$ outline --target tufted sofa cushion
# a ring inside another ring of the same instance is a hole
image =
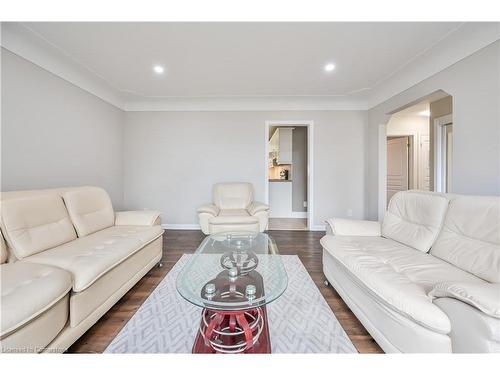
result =
[[[454,196],[452,200],[439,236],[431,250],[431,254],[448,262],[489,282],[500,283],[500,197],[489,196]]]
[[[65,296],[71,288],[71,275],[66,271],[53,267],[45,265],[33,264],[22,262],[17,262],[2,265],[0,274],[1,280],[1,337],[9,334],[50,308]]]
[[[320,240],[324,249],[343,265],[377,300],[394,310],[423,326],[440,333],[448,333],[451,328],[449,320],[444,312],[432,303],[432,298],[427,295],[437,282],[460,280],[466,282],[482,282],[482,280],[449,264],[429,254],[417,251],[400,243],[382,237],[338,236],[327,235]]]
[[[115,219],[115,215],[110,198],[106,191],[101,188],[95,187],[87,187],[76,190],[68,191],[63,194],[63,198],[72,221],[79,237],[83,237],[114,225]]]
[[[89,287],[92,283],[111,269],[122,262],[149,243],[161,236],[163,232],[160,226],[114,226],[65,244],[24,259],[27,262],[51,265],[69,271],[73,277],[73,290],[78,293]]]
[[[382,236],[389,238],[421,251],[428,252],[437,237],[442,225],[448,206],[448,198],[443,195],[434,193],[415,191],[403,191],[395,194],[392,198],[382,224]]]
[[[75,239],[76,234],[63,201],[60,196],[53,194],[44,194],[1,201],[1,228],[9,247],[14,254],[16,258],[21,259],[59,245],[66,243]]]

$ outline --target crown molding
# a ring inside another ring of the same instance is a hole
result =
[[[500,23],[494,22],[485,23],[481,22],[464,23],[464,24],[446,37],[425,51],[393,74],[388,78],[373,88],[369,92],[367,104],[369,109],[373,108],[400,93],[449,67],[500,39]]]
[[[258,97],[219,97],[151,98],[129,100],[125,101],[124,108],[125,111],[279,111],[335,110],[368,110],[366,100],[361,98],[334,96],[260,96]]]
[[[118,108],[123,109],[123,101],[119,92],[105,81],[94,73],[90,71],[65,54],[60,50],[20,23],[3,22],[1,25],[1,46],[7,50],[25,59],[51,73],[61,78]]]

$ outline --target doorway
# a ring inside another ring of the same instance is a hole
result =
[[[430,168],[429,161],[430,145],[429,128],[430,106],[429,102],[422,102],[395,113],[391,117],[387,125],[386,146],[387,144],[386,163],[386,206],[393,195],[400,191],[415,189],[430,191]]]
[[[312,221],[312,121],[267,121],[265,128],[265,157],[266,161],[265,172],[266,179],[265,183],[266,189],[265,198],[270,207],[269,222],[268,230],[311,230]]]
[[[388,140],[392,137],[409,137],[410,149],[413,144],[413,152],[409,152],[409,184],[408,189],[417,189],[426,191],[447,192],[453,192],[453,123],[452,119],[453,111],[453,97],[442,90],[438,90],[405,106],[388,113],[390,117],[388,122],[378,124],[378,219],[383,220],[388,204],[389,183],[388,176]],[[411,163],[413,159],[413,170],[411,170]]]
[[[387,139],[387,202],[389,202],[393,195],[399,191],[409,190],[412,185],[410,178],[412,174],[412,165],[411,161],[413,137],[411,136],[389,136]]]

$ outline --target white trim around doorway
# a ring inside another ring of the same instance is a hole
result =
[[[268,156],[269,152],[268,141],[269,143],[269,128],[272,126],[306,126],[307,128],[308,147],[307,176],[307,222],[308,230],[318,230],[313,223],[313,217],[314,219],[313,210],[314,206],[313,199],[313,193],[314,189],[313,182],[314,181],[313,176],[314,167],[313,160],[313,136],[314,122],[311,120],[269,120],[265,122],[265,137],[264,167],[265,165],[264,182],[264,195],[265,203],[269,204]]]
[[[387,124],[379,124],[378,133],[378,220],[383,221],[387,207]]]
[[[434,119],[433,127],[434,143],[433,147],[434,157],[434,191],[439,192],[446,192],[445,179],[443,175],[445,170],[443,164],[444,159],[443,154],[443,127],[453,123],[452,113],[444,116],[440,117]]]

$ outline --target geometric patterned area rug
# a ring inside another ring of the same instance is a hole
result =
[[[281,255],[288,275],[288,288],[278,299],[267,305],[268,316],[272,353],[358,353],[298,257],[294,255]],[[176,279],[178,274],[191,255],[184,254],[106,349],[104,353],[190,353],[199,326],[201,309],[184,300],[178,293],[175,286]]]

